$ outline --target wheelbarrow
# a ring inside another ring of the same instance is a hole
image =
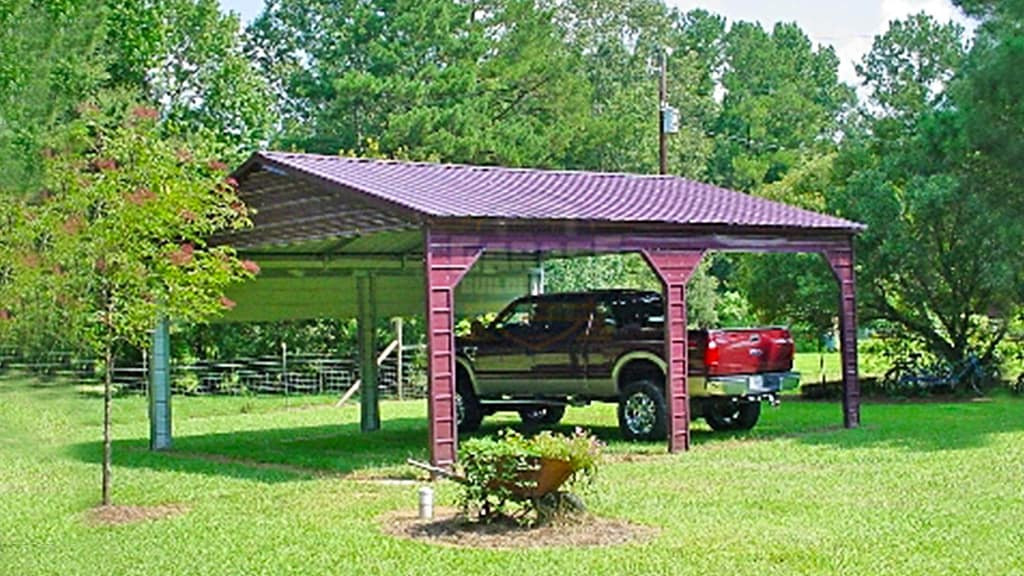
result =
[[[505,487],[517,499],[538,499],[557,491],[574,472],[569,461],[546,458],[536,458],[530,460],[530,465],[517,471],[515,481],[510,483],[504,483],[496,480],[492,488]],[[468,479],[462,475],[447,469],[408,458],[407,463],[413,466],[462,484],[468,484]]]

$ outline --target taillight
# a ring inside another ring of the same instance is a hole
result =
[[[720,357],[720,352],[717,343],[713,338],[709,338],[705,356],[705,364],[707,368],[717,368]]]

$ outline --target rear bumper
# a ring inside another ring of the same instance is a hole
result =
[[[777,393],[788,390],[796,390],[799,386],[800,374],[796,372],[782,372],[780,373],[772,373],[748,375],[715,376],[706,378],[705,389],[708,396],[757,396]]]

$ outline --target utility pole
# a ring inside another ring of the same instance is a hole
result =
[[[667,174],[667,143],[666,118],[666,112],[668,108],[667,99],[667,57],[666,52],[663,48],[660,52],[660,69],[659,92],[659,113],[658,117],[659,131],[659,173],[663,175]]]

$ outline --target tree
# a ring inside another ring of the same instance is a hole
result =
[[[837,314],[838,288],[827,263],[819,254],[764,254],[760,255],[746,255],[738,259],[737,283],[743,290],[762,322],[773,323],[792,323],[795,332],[800,336],[820,343],[822,336],[832,331]],[[784,202],[818,212],[827,210],[825,192],[832,182],[835,153],[817,158],[794,168],[780,180],[762,187],[759,194],[768,199]]]
[[[1018,72],[1024,64],[1024,32],[1019,24],[1024,20],[1024,1],[963,0],[958,2],[969,14],[982,19],[971,48],[965,60],[960,81],[953,88],[957,102],[964,112],[967,133],[971,146],[992,161],[988,168],[999,173],[1008,186],[994,190],[1006,201],[1010,203],[1020,217],[1024,217],[1024,195],[1007,193],[1024,187],[1024,170],[1019,169],[1024,163],[1024,82]]]
[[[207,141],[216,143],[221,147],[220,156],[233,162],[241,160],[255,146],[265,145],[270,139],[276,121],[270,87],[244,52],[243,40],[237,16],[222,13],[216,0],[123,0],[110,3],[105,13],[105,48],[108,76],[107,87],[136,91],[160,109],[164,131],[182,134],[202,134]]]
[[[248,222],[246,212],[235,193],[236,182],[225,178],[225,166],[198,149],[192,150],[183,142],[160,137],[156,109],[125,104],[125,98],[104,96],[94,103],[81,104],[78,115],[54,141],[44,168],[44,187],[32,200],[10,207],[6,217],[12,226],[3,230],[5,280],[0,286],[0,301],[5,302],[4,322],[17,332],[44,330],[73,336],[104,360],[103,505],[110,505],[112,375],[118,346],[143,347],[157,318],[166,316],[198,323],[233,305],[222,296],[226,286],[259,272],[255,263],[238,261],[231,247],[210,245],[207,240],[219,232],[244,227]]]
[[[713,181],[740,190],[756,193],[762,185],[781,180],[789,171],[814,158],[834,150],[842,119],[855,102],[853,90],[838,80],[838,60],[832,48],[827,46],[814,48],[804,32],[794,24],[777,24],[769,35],[757,24],[740,22],[733,24],[725,38],[725,67],[722,79],[724,94],[721,113],[715,127],[715,150],[710,173]]]
[[[81,100],[101,85],[105,78],[102,56],[102,19],[97,12],[76,2],[12,0],[0,3],[0,189],[10,194],[20,194],[38,187],[41,176],[39,156],[42,141],[50,129],[60,124]]]
[[[830,206],[846,216],[865,222],[869,227],[858,239],[861,280],[861,313],[868,319],[886,320],[948,362],[960,362],[971,352],[979,352],[983,362],[989,362],[1007,327],[1005,317],[1022,303],[1023,235],[1009,197],[1007,170],[996,169],[992,156],[974,146],[970,137],[970,101],[957,98],[959,65],[963,48],[959,27],[942,26],[921,14],[897,24],[877,39],[860,70],[868,75],[873,107],[868,109],[867,132],[848,139],[835,163],[835,185],[829,196]],[[891,66],[885,63],[889,56],[904,64]],[[935,87],[947,83],[940,93]]]
[[[284,146],[325,153],[352,151],[361,155],[373,141],[386,156],[474,163],[557,167],[562,164],[570,143],[584,125],[586,88],[576,73],[574,56],[566,50],[551,22],[551,14],[532,0],[516,0],[470,3],[441,0],[411,3],[399,0],[302,2],[282,0],[269,3],[250,28],[250,53],[260,64],[283,101],[284,130],[279,142]]]
[[[253,147],[267,142],[275,121],[269,88],[244,55],[237,17],[221,14],[216,0],[134,0],[94,3],[71,0],[12,0],[0,3],[0,187],[14,193],[37,189],[41,176],[39,153],[48,134],[73,117],[76,105],[102,88],[131,91],[161,110],[163,131],[192,135],[199,134],[223,147],[220,155],[233,162]]]

